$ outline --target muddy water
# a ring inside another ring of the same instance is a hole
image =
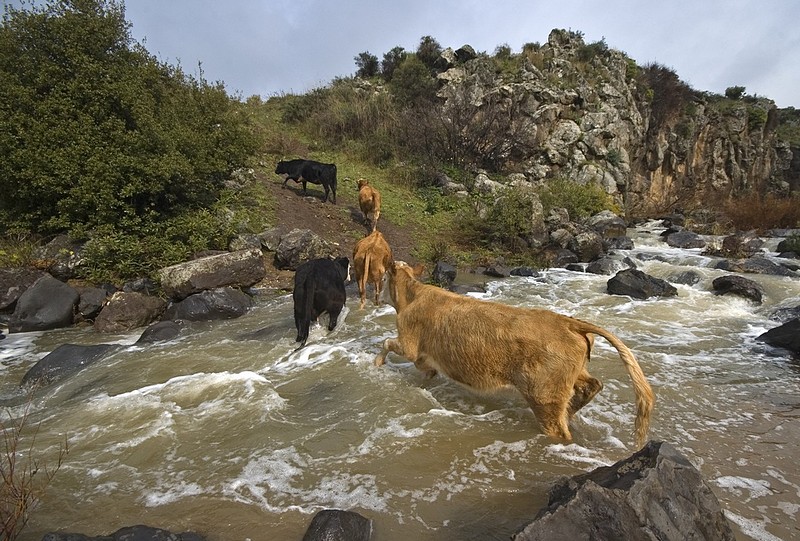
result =
[[[621,362],[609,344],[598,338],[590,369],[606,389],[572,421],[574,444],[556,444],[542,436],[529,409],[518,395],[477,396],[440,377],[427,381],[408,363],[392,355],[384,368],[371,365],[383,339],[394,334],[394,311],[388,307],[358,309],[357,295],[352,290],[339,327],[332,334],[315,327],[305,349],[295,352],[291,296],[260,296],[256,308],[238,320],[193,325],[187,336],[169,344],[134,346],[139,334],[109,336],[76,329],[12,335],[0,343],[0,394],[9,395],[30,366],[61,343],[118,343],[120,347],[112,356],[34,397],[30,420],[41,425],[34,447],[44,461],[55,455],[59,443],[68,438],[70,453],[32,518],[22,539],[38,539],[53,530],[105,535],[123,526],[142,523],[175,531],[194,530],[213,540],[301,539],[314,513],[324,508],[352,509],[374,520],[374,541],[506,539],[524,526],[545,502],[547,489],[558,476],[576,474],[623,459],[633,452],[633,391]],[[739,539],[774,540],[800,538],[796,524],[800,498],[800,470],[796,465],[800,432],[800,371],[786,356],[753,340],[776,323],[767,318],[776,307],[800,304],[800,279],[748,275],[765,286],[767,297],[762,307],[736,297],[717,297],[710,292],[712,279],[723,274],[698,250],[668,249],[652,228],[632,232],[637,247],[630,253],[647,273],[664,278],[689,269],[702,277],[695,286],[678,285],[678,298],[640,301],[605,294],[606,277],[551,269],[534,278],[512,278],[488,282],[484,298],[515,305],[544,307],[599,323],[619,335],[636,354],[658,397],[649,437],[671,442],[700,469],[733,521]]]

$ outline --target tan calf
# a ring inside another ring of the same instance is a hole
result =
[[[369,226],[371,231],[375,231],[377,226],[377,222],[381,212],[381,196],[378,190],[369,185],[369,181],[362,178],[357,182],[359,193],[359,205],[365,219],[365,224]]]
[[[360,296],[360,309],[364,308],[366,300],[366,286],[368,282],[373,284],[375,292],[375,303],[379,304],[383,276],[392,261],[392,251],[382,234],[374,229],[370,234],[358,241],[354,247],[353,259]]]
[[[602,383],[588,373],[587,368],[594,335],[602,336],[616,348],[632,380],[636,398],[635,434],[637,446],[644,444],[655,396],[630,349],[612,333],[593,324],[546,310],[519,308],[460,295],[417,281],[410,266],[396,261],[387,270],[384,296],[388,293],[397,312],[398,338],[385,340],[382,350],[375,360],[375,365],[382,366],[389,351],[404,357],[431,376],[439,372],[462,384],[480,391],[489,391],[512,386],[524,396],[546,434],[553,438],[572,441],[568,420],[602,389]]]

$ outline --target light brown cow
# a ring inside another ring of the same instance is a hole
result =
[[[367,179],[362,178],[357,181],[359,193],[359,205],[362,212],[364,214],[365,224],[369,226],[371,231],[375,231],[377,226],[377,222],[381,212],[381,196],[379,191],[370,185]]]
[[[635,436],[638,447],[644,443],[655,396],[630,349],[612,333],[593,324],[546,310],[515,307],[456,294],[418,281],[411,267],[400,261],[391,264],[386,274],[384,292],[397,312],[398,338],[385,340],[381,351],[374,361],[377,366],[382,365],[390,351],[411,361],[430,377],[439,372],[464,385],[479,391],[490,391],[513,386],[524,396],[546,434],[553,438],[572,441],[568,420],[602,389],[602,383],[588,373],[587,368],[594,335],[602,336],[616,348],[632,380],[636,398]]]
[[[375,303],[379,304],[383,275],[391,263],[393,258],[391,249],[382,234],[374,229],[370,234],[358,241],[354,247],[353,259],[360,296],[360,309],[364,308],[366,301],[366,286],[368,282],[373,284],[375,291]]]

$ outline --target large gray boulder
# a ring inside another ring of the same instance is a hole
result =
[[[630,457],[611,466],[598,468],[591,472],[566,479],[556,484],[550,491],[548,505],[542,509],[533,521],[514,537],[514,541],[585,540],[666,541],[704,540],[709,541],[733,541],[735,537],[717,499],[696,468],[670,444],[651,441],[641,450]]]
[[[161,298],[134,292],[117,292],[112,296],[96,318],[94,324],[95,331],[110,333],[124,332],[148,325],[159,318],[166,308],[166,302]]]
[[[664,297],[677,296],[677,289],[666,281],[649,275],[637,269],[626,269],[619,272],[607,282],[607,290],[609,294],[624,295],[639,299],[646,299],[650,297]]]
[[[320,258],[334,258],[338,256],[338,252],[335,246],[309,230],[294,229],[281,237],[280,242],[275,253],[275,265],[280,269],[296,270],[298,266],[307,261]]]
[[[21,386],[38,385],[49,385],[79,371],[106,356],[118,347],[110,344],[86,345],[63,344],[38,361],[35,365],[26,372],[21,382]]]
[[[158,274],[162,289],[167,296],[176,300],[180,300],[194,293],[228,286],[235,287],[249,287],[263,279],[266,274],[261,249],[249,249],[239,251],[222,253],[182,263],[161,269]]]
[[[164,314],[164,319],[171,320],[202,321],[237,318],[245,314],[253,306],[253,298],[238,289],[227,287],[204,291],[191,295],[185,299],[170,304]]]
[[[317,513],[314,517],[305,534],[302,541],[369,541],[372,533],[372,522],[356,512],[332,509],[327,509]]]
[[[13,314],[8,323],[10,332],[24,332],[48,330],[70,326],[74,323],[75,311],[80,297],[78,292],[73,288],[45,273],[18,298]]]

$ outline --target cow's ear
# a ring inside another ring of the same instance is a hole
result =
[[[412,272],[414,276],[418,279],[421,277],[425,270],[425,268],[424,264],[420,263],[412,267]]]

